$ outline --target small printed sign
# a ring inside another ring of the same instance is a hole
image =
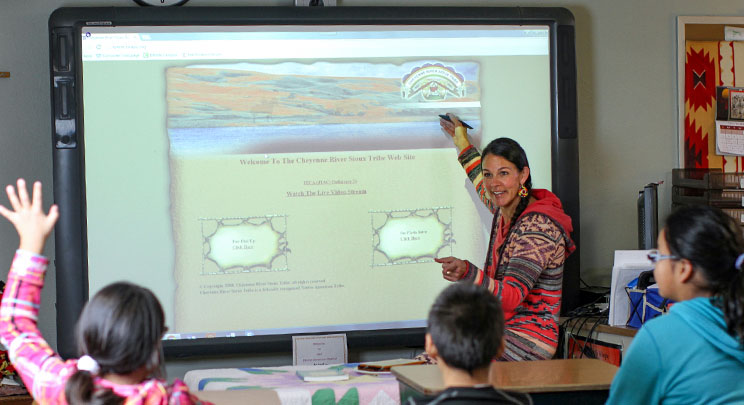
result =
[[[744,40],[744,28],[740,27],[730,26],[724,26],[724,41],[739,41]]]
[[[323,365],[342,364],[347,363],[348,354],[347,345],[347,339],[345,334],[334,334],[328,335],[293,336],[293,366]]]

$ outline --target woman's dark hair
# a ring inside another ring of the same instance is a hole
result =
[[[525,167],[529,167],[528,159],[524,150],[517,142],[509,138],[497,138],[489,143],[482,152],[482,159],[489,155],[493,155],[501,157],[514,164],[518,170],[522,171]],[[529,202],[529,197],[532,190],[531,173],[524,184],[528,192],[527,196],[521,199],[510,221],[510,227],[513,226],[517,219],[525,209]]]
[[[145,367],[157,374],[162,361],[160,346],[165,329],[163,309],[154,294],[148,289],[126,282],[120,282],[109,285],[101,290],[86,304],[78,321],[76,332],[79,354],[91,356],[98,364],[100,368],[98,375],[115,374],[128,374]],[[68,404],[121,404],[125,398],[117,396],[110,390],[94,390],[93,375],[87,371],[79,370],[67,381],[65,393]]]
[[[737,259],[744,251],[744,237],[741,229],[734,220],[719,209],[706,206],[690,206],[677,209],[668,218],[663,232],[671,253],[676,256],[689,260],[695,268],[701,272],[707,284],[704,288],[710,291],[713,296],[721,298],[712,301],[722,308],[729,334],[737,338],[744,346],[744,284],[743,269],[737,266]]]
[[[502,343],[504,331],[504,317],[499,300],[485,288],[477,285],[465,283],[455,283],[443,290],[436,299],[429,312],[427,322],[427,330],[440,355],[446,364],[465,371],[472,375],[473,371],[484,367],[488,367],[493,359],[497,355]]]

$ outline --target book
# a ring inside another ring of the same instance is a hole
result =
[[[332,369],[308,370],[297,370],[296,373],[297,376],[304,381],[314,382],[321,381],[340,381],[349,379],[349,375],[345,373],[342,369],[330,368]]]
[[[376,372],[390,372],[391,368],[396,366],[411,365],[425,364],[425,361],[412,359],[395,359],[391,360],[360,363],[356,369],[363,371]]]

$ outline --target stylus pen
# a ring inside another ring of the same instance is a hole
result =
[[[440,114],[439,117],[448,121],[452,122],[451,118],[447,115],[443,114]],[[460,123],[465,127],[469,129],[473,129],[473,127],[469,125],[465,122],[460,120]]]

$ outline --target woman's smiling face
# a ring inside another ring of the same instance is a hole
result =
[[[484,186],[490,194],[491,201],[497,206],[501,208],[515,206],[519,203],[519,198],[518,193],[520,189],[529,176],[529,168],[527,167],[520,171],[512,162],[500,156],[489,154],[482,159],[482,164],[481,164]]]

